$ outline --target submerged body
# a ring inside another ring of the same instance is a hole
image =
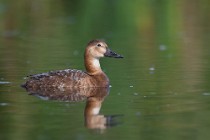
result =
[[[86,71],[84,71],[73,69],[69,69],[63,70],[53,71],[46,73],[38,74],[29,76],[29,78],[26,82],[26,83],[21,86],[25,87],[27,89],[48,88],[51,87],[61,89],[65,88],[78,87],[105,87],[109,86],[109,80],[105,73],[102,70],[100,66],[99,60],[100,58],[105,56],[106,57],[123,58],[122,56],[115,53],[109,49],[107,45],[104,41],[97,40],[93,40],[88,43],[88,44],[86,48],[84,56],[84,60]]]

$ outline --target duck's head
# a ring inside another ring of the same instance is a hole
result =
[[[90,41],[87,45],[87,46],[86,50],[85,55],[90,55],[95,58],[108,57],[118,58],[122,58],[124,57],[116,53],[109,49],[107,44],[104,41],[100,40],[94,40]]]

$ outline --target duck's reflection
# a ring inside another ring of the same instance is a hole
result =
[[[87,98],[86,105],[84,113],[85,119],[85,126],[90,129],[105,129],[108,127],[112,127],[119,124],[120,122],[119,117],[123,115],[110,115],[104,116],[106,115],[99,114],[99,112],[101,108],[101,106],[105,98],[109,93],[109,88],[96,88],[94,92],[95,93],[94,96],[90,96]]]
[[[56,100],[74,102],[82,101],[86,100],[86,105],[84,110],[85,126],[90,129],[98,129],[102,130],[107,128],[108,127],[112,127],[117,125],[121,123],[121,116],[123,115],[106,115],[99,114],[102,104],[105,98],[109,93],[109,88],[64,88],[60,89],[56,88],[29,88],[31,89],[26,89],[30,94],[31,95],[37,96],[41,98],[41,99],[50,100]]]

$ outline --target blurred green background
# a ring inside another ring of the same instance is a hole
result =
[[[201,140],[210,138],[210,61],[210,0],[131,0],[66,0],[0,0],[0,125],[0,139],[106,139],[184,139]],[[84,103],[69,103],[44,101],[28,95],[19,85],[23,82],[26,75],[60,69],[75,68],[84,70],[83,59],[84,48],[89,41],[96,38],[105,39],[112,50],[120,54],[124,55],[124,59],[119,60],[104,58],[101,62],[101,66],[110,79],[112,87],[109,95],[104,102],[102,109],[102,114],[124,114],[124,121],[122,125],[107,129],[102,133],[92,133],[83,126],[83,115]]]

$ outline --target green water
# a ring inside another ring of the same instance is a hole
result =
[[[58,1],[54,0],[34,1],[23,0],[19,1],[11,0],[0,0],[0,140],[21,140],[84,139],[126,139],[131,139],[188,140],[202,140],[210,138],[210,46],[210,1],[206,0],[199,1],[183,0],[172,1],[156,0],[141,0],[137,1],[115,0],[66,0]],[[85,127],[84,115],[85,101],[79,102],[46,101],[30,95],[19,86],[25,81],[24,77],[27,75],[61,69],[71,68],[84,69],[83,62],[84,49],[87,42],[96,38],[104,38],[112,50],[123,55],[125,59],[117,59],[105,58],[101,59],[101,66],[111,80],[111,86],[109,94],[103,102],[100,114],[105,115],[122,115],[118,125],[104,129],[91,130]]]

